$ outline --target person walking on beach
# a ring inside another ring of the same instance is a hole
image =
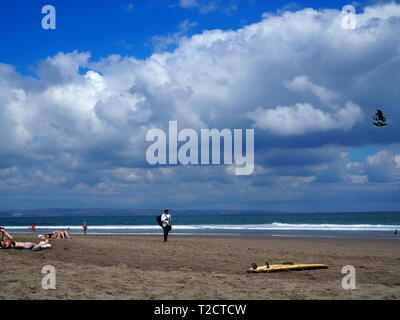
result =
[[[168,237],[168,233],[170,232],[172,228],[171,223],[172,218],[170,212],[169,214],[169,209],[164,209],[164,213],[161,216],[161,225],[163,229],[164,233],[164,242],[167,242]]]
[[[36,231],[36,227],[35,224],[32,224],[30,228],[32,232],[35,232]]]
[[[84,234],[86,235],[88,226],[86,223],[85,221],[82,227],[83,227]]]

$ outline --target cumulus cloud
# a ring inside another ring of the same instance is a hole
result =
[[[284,82],[285,86],[290,90],[298,92],[308,92],[308,91],[312,93],[318,97],[322,103],[329,104],[340,97],[335,92],[324,87],[316,84],[312,82],[310,78],[304,75],[300,76],[296,76],[293,80]]]
[[[391,152],[385,151],[381,151],[373,155],[367,157],[365,167],[365,171],[368,176],[368,181],[373,182],[381,183],[386,182],[400,182],[400,169],[398,165],[398,161],[400,154],[394,154]]]
[[[52,57],[47,58],[40,63],[37,69],[37,74],[41,79],[42,81],[47,83],[52,86],[63,83],[78,81],[80,77],[79,69],[86,66],[88,62],[90,55],[89,53],[81,53],[74,51],[75,52],[67,53],[60,52]]]
[[[259,190],[253,194],[262,194],[268,177],[276,173],[276,180],[296,186],[317,183],[320,175],[334,165],[326,159],[313,169],[298,163],[299,170],[287,175],[264,167],[264,163],[257,164],[257,155],[262,155],[272,148],[306,150],[312,140],[314,149],[333,144],[338,150],[360,144],[382,143],[399,143],[400,132],[397,125],[377,131],[364,118],[373,113],[379,103],[390,119],[400,118],[398,107],[400,79],[399,38],[395,30],[400,28],[400,5],[392,3],[367,7],[358,17],[358,28],[354,30],[341,29],[341,11],[308,9],[264,15],[261,21],[236,30],[208,30],[190,37],[177,35],[174,39],[178,48],[169,52],[158,52],[143,60],[127,56],[113,55],[94,61],[88,52],[61,52],[38,63],[35,77],[18,74],[14,67],[4,63],[0,64],[0,166],[3,190],[16,185],[26,188],[49,185],[51,189],[103,192],[127,192],[136,185],[140,194],[150,182],[165,190],[166,177],[180,185],[176,188],[184,192],[188,180],[207,185],[208,191],[219,186],[214,177],[229,185],[227,192],[243,187],[243,181],[229,175],[224,168],[184,170],[180,167],[152,168],[145,161],[146,133],[150,128],[167,128],[169,120],[177,120],[179,128],[256,128],[256,171],[264,178],[248,177],[245,186]],[[361,171],[352,173],[337,167],[328,175],[357,175],[353,181],[363,181],[359,176],[368,175],[368,181],[378,181],[380,175],[376,162],[390,164],[391,172],[397,172],[399,165],[398,153],[369,159]],[[182,1],[180,5],[189,7],[202,2],[196,1]],[[291,155],[282,153],[281,161],[285,162]]]
[[[400,154],[391,151],[383,150],[375,153],[367,157],[364,162],[351,162],[345,161],[342,172],[343,174],[342,178],[348,179],[353,183],[364,184],[368,183],[377,184],[391,183],[392,184],[400,183],[400,166],[397,164],[400,158]]]
[[[324,131],[336,129],[346,130],[350,130],[361,117],[362,113],[360,107],[348,101],[345,106],[334,113],[325,112],[306,103],[298,103],[292,106],[279,106],[273,109],[259,109],[248,114],[248,117],[255,122],[254,125],[257,128],[269,130],[276,134],[285,136],[290,135],[296,135],[314,132]]]

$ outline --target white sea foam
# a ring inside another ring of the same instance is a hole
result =
[[[197,225],[173,225],[173,229],[178,230],[237,230],[249,231],[286,230],[334,231],[392,231],[395,229],[400,229],[400,225],[364,224],[300,224],[278,223],[276,222],[271,224],[219,224]],[[117,231],[121,232],[138,231],[159,231],[160,227],[157,225],[93,225],[89,226],[89,231]],[[68,229],[72,231],[78,230],[82,230],[82,226],[39,226],[35,226],[38,231],[43,230],[66,230]],[[6,226],[6,229],[16,231],[29,229],[25,226]]]

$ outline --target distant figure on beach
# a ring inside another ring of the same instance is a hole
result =
[[[83,227],[84,234],[86,235],[88,226],[86,223],[87,222],[84,222],[82,227]]]
[[[395,229],[394,234],[397,235],[398,233],[397,229]]]
[[[40,242],[36,244],[31,242],[18,242],[14,241],[14,238],[2,227],[0,227],[1,236],[0,237],[0,247],[4,249],[12,249],[10,248],[19,249],[26,249],[39,250],[44,246],[48,244],[48,239],[46,239],[43,235],[39,235],[39,237],[41,241]]]
[[[164,213],[161,216],[161,227],[163,228],[164,234],[164,241],[167,242],[168,237],[168,233],[170,232],[172,228],[171,223],[172,218],[170,212],[169,214],[169,209],[164,209]]]
[[[36,231],[36,227],[35,224],[32,224],[30,228],[32,232],[35,232]]]

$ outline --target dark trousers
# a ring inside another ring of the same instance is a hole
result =
[[[167,225],[166,227],[163,227],[164,235],[164,241],[167,241],[168,237],[168,233],[170,232],[172,228],[171,225]]]

